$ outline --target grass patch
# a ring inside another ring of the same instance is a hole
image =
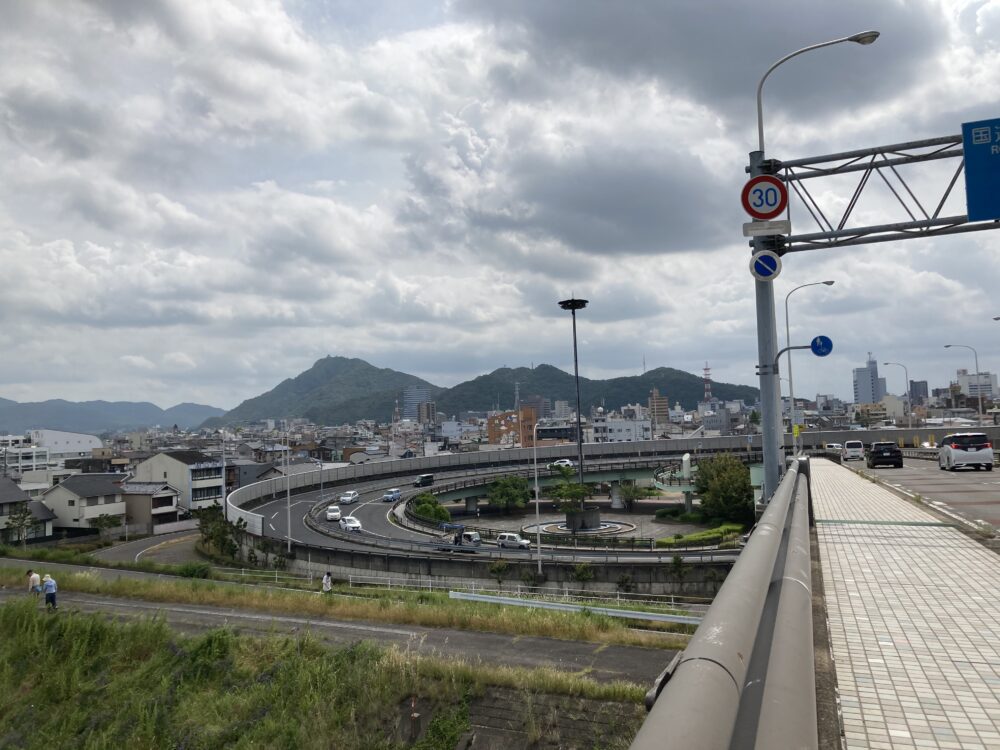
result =
[[[178,581],[125,579],[105,580],[89,572],[78,573],[59,573],[58,582],[61,590],[161,602],[173,602],[246,609],[299,616],[311,616],[490,632],[514,635],[532,635],[562,639],[669,649],[682,649],[685,641],[665,632],[652,632],[653,625],[642,625],[648,630],[638,631],[611,617],[596,617],[591,614],[535,610],[448,599],[444,592],[378,592],[379,596],[324,596],[314,593],[229,585],[197,579]],[[24,585],[24,571],[0,567],[0,582],[15,587]]]
[[[656,547],[665,548],[683,546],[719,544],[739,536],[742,532],[743,528],[742,524],[734,523],[724,523],[714,528],[686,535],[679,535],[672,538],[657,539]]]
[[[511,685],[524,694],[550,692],[634,703],[641,701],[642,687],[633,684],[599,685],[588,679],[541,670],[488,670],[409,654],[364,643],[337,649],[327,648],[309,636],[257,639],[218,629],[195,637],[177,636],[161,620],[110,622],[104,616],[65,612],[53,616],[40,611],[33,599],[0,606],[0,691],[0,746],[34,748],[74,747],[199,748],[402,748],[400,705],[415,695],[434,716],[429,732],[417,746],[426,750],[454,747],[458,736],[468,728],[467,701],[490,684]]]

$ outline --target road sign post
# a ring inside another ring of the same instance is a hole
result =
[[[771,282],[779,275],[782,267],[780,258],[775,252],[768,250],[761,250],[754,253],[751,258],[750,265],[751,274],[759,281],[766,282]]]
[[[752,177],[745,185],[741,194],[741,202],[745,211],[753,218],[762,221],[768,221],[780,215],[787,208],[788,200],[787,189],[783,181],[774,175],[763,174]]]

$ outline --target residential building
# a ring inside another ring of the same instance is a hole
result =
[[[491,415],[487,419],[487,439],[490,444],[501,445],[511,447],[517,446],[524,447],[532,447],[532,443],[534,426],[537,420],[535,411],[533,407],[523,407],[516,411],[506,411]]]
[[[40,538],[52,536],[52,521],[56,516],[40,502],[33,500],[9,477],[0,477],[0,542],[7,544],[22,541],[22,533],[8,526],[9,517],[20,505],[27,503],[32,515],[33,522],[24,535],[28,539]]]
[[[552,415],[552,403],[549,398],[545,398],[540,395],[532,395],[520,398],[520,406],[534,408],[538,419],[545,419]]]
[[[436,404],[432,401],[425,401],[417,404],[417,420],[419,424],[426,425],[433,425],[436,421]]]
[[[621,416],[607,415],[599,411],[595,416],[593,422],[593,442],[631,442],[652,439],[652,428],[650,420],[627,419]]]
[[[670,411],[669,398],[665,395],[661,396],[657,388],[653,388],[650,393],[648,400],[648,404],[649,416],[653,431],[658,434],[668,426],[670,422]]]
[[[554,402],[551,415],[552,418],[560,420],[568,420],[571,415],[571,411],[570,402],[566,400],[558,400]]]
[[[998,392],[997,376],[985,371],[978,374],[970,373],[964,369],[959,369],[957,373],[957,381],[960,393],[970,398],[979,399],[980,393],[984,401],[992,400]]]
[[[117,517],[123,522],[126,514],[126,507],[121,486],[117,483],[124,479],[120,474],[76,474],[66,478],[59,484],[42,493],[42,501],[57,516],[52,525],[59,528],[71,528],[88,529],[92,521],[102,515]]]
[[[905,399],[899,397],[891,394],[886,394],[882,399],[881,404],[885,411],[885,418],[890,421],[896,424],[906,424],[907,416],[907,412]]]
[[[188,511],[221,504],[223,491],[223,481],[221,460],[193,450],[177,450],[161,452],[141,462],[135,467],[133,480],[141,482],[155,482],[161,480],[180,491],[180,508]]]
[[[8,447],[0,450],[0,476],[7,476],[22,477],[26,472],[47,469],[52,461],[48,449],[35,446]]]
[[[886,393],[886,385],[885,378],[879,377],[877,362],[869,351],[866,367],[853,369],[853,392],[855,404],[879,404]]]
[[[143,533],[156,534],[157,526],[178,521],[178,507],[179,491],[164,482],[139,482],[125,480],[121,485],[130,531],[137,525],[143,527]]]

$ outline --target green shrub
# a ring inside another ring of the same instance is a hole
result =
[[[742,524],[726,523],[714,528],[686,535],[676,535],[672,538],[657,539],[656,546],[662,548],[669,548],[679,546],[704,546],[718,544],[728,539],[739,535],[743,529]]]
[[[425,492],[418,495],[411,501],[411,508],[413,513],[419,517],[429,520],[439,522],[449,522],[452,518],[447,508],[443,507],[437,499],[432,493]]]
[[[208,563],[200,562],[189,562],[180,565],[177,572],[181,576],[191,578],[208,579],[211,574],[211,568]]]

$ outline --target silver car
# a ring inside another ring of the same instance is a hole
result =
[[[955,471],[959,466],[974,466],[977,471],[982,467],[987,471],[992,471],[994,460],[994,452],[988,436],[983,433],[956,433],[945,436],[939,444],[938,454],[939,470]]]

